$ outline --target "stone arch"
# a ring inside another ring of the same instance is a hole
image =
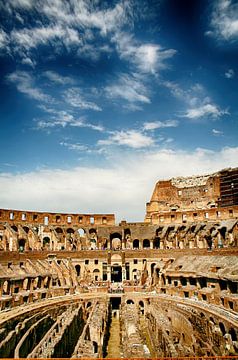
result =
[[[94,281],[99,281],[99,277],[100,273],[99,269],[94,269],[93,272]]]
[[[28,228],[30,227],[24,226],[23,225],[23,230],[28,234],[30,229]]]
[[[110,235],[110,239],[111,249],[114,250],[120,250],[122,246],[122,235],[120,233],[116,232],[111,234]]]
[[[68,233],[66,234],[74,234],[74,232],[75,232],[73,228],[67,228],[66,232]]]
[[[78,263],[76,266],[75,264],[75,270],[77,274],[78,278],[80,275],[81,271],[81,267]]]
[[[22,238],[23,239],[19,239],[18,242],[18,246],[19,252],[24,252],[26,244],[26,240]]]
[[[132,272],[132,276],[133,280],[137,280],[137,269],[133,269]]]
[[[58,226],[55,230],[57,234],[63,234],[63,229],[59,227]]]
[[[28,278],[25,278],[23,282],[23,290],[28,291],[26,290],[30,290],[30,282]]]
[[[90,244],[90,248],[93,250],[97,249],[97,230],[95,228],[91,228],[89,231]]]
[[[10,291],[10,284],[8,280],[5,280],[3,283],[2,292],[3,290],[3,295],[9,295]]]
[[[133,240],[133,249],[139,249],[139,241],[140,240],[137,239]]]
[[[152,263],[151,266],[151,276],[153,276],[154,271],[156,264],[157,263]]]
[[[143,248],[145,249],[146,248],[150,248],[150,243],[149,239],[144,239],[143,242]]]
[[[129,299],[125,302],[128,304],[134,304],[134,301],[131,299]]]
[[[162,234],[163,227],[160,227],[156,229],[156,237],[160,236],[161,232]]]
[[[93,341],[93,348],[94,354],[98,353],[98,346],[97,342]]]
[[[223,336],[226,334],[226,330],[224,324],[221,322],[219,322],[219,327],[221,331]]]
[[[153,248],[155,249],[159,249],[160,247],[160,237],[155,237],[153,241]]]
[[[83,228],[79,228],[77,231],[80,237],[85,237],[86,232],[85,231]]]
[[[18,230],[17,226],[13,225],[11,226],[12,230],[15,230],[13,231],[18,232]]]
[[[44,248],[49,249],[50,245],[50,238],[47,236],[46,235],[43,239],[43,249],[46,249]]]
[[[231,336],[232,341],[237,341],[237,334],[235,330],[233,329],[235,328],[231,328],[229,331],[229,333]]]

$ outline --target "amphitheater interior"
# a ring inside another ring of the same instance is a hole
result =
[[[5,209],[0,210],[0,358],[110,358],[217,357],[221,356],[234,358],[238,352],[238,169],[224,169],[214,174],[157,181],[151,199],[147,204],[144,222],[131,223],[123,221],[116,225],[114,214],[87,214],[53,213]]]

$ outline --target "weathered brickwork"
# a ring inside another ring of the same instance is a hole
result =
[[[206,220],[226,219],[234,217],[238,217],[238,168],[234,169],[227,169],[211,175],[198,176],[175,178],[168,180],[157,182],[150,201],[146,207],[146,222],[155,224],[162,223],[173,223],[192,222]]]

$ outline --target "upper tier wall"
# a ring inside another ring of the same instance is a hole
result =
[[[111,225],[115,225],[115,214],[82,214],[60,213],[39,212],[31,211],[12,210],[0,209],[0,220],[1,222],[5,221],[9,223],[13,222],[22,224],[27,223],[45,225],[81,225],[87,226],[92,225],[104,225],[106,226]]]

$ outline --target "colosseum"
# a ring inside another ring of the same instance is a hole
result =
[[[114,214],[88,214],[54,213],[0,209],[0,358],[141,358],[227,356],[235,358],[238,351],[238,168],[228,168],[213,174],[175,178],[157,181],[151,199],[147,204],[144,222],[138,223],[121,222],[116,224]]]

